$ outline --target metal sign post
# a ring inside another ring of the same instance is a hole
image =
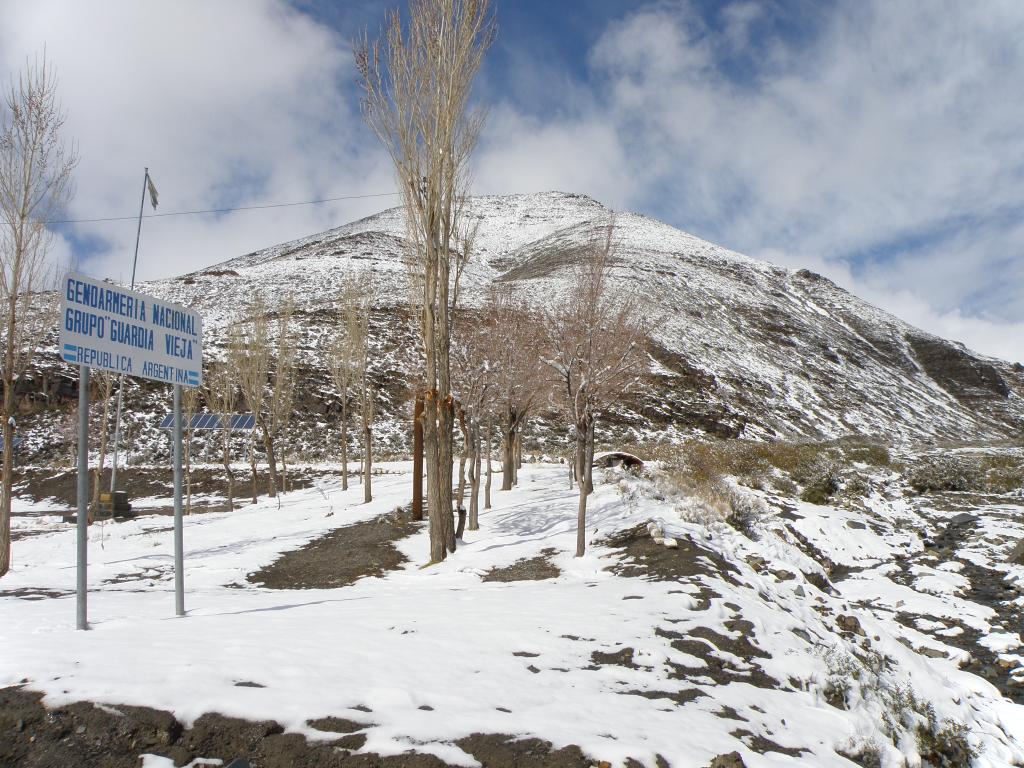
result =
[[[184,601],[183,543],[182,490],[182,423],[181,386],[175,384],[173,401],[174,407],[173,481],[174,485],[174,538],[175,596],[176,616],[185,616]]]
[[[88,497],[88,434],[90,369],[84,365],[79,367],[79,419],[77,497],[77,552],[76,625],[79,630],[88,630],[87,609],[87,577]]]
[[[198,387],[202,382],[202,321],[199,314],[185,307],[109,283],[72,273],[64,279],[61,312],[60,351],[65,361],[78,365],[80,369],[77,550],[77,628],[87,629],[88,447],[88,408],[89,370],[93,368],[168,383],[174,385],[174,546],[176,615],[184,616],[183,533],[181,491],[182,453],[181,386]]]

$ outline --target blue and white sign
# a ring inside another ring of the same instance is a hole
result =
[[[60,346],[62,358],[69,363],[183,386],[196,387],[200,385],[202,374],[202,320],[199,314],[182,306],[72,272],[65,279],[62,285]]]

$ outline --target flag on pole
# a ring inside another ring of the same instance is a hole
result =
[[[146,181],[153,209],[157,209],[158,197],[158,193],[147,171],[146,177]]]

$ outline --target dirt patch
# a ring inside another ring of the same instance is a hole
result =
[[[394,542],[416,532],[424,523],[412,523],[397,515],[389,514],[375,519],[343,527],[311,542],[300,549],[286,553],[273,563],[249,575],[248,582],[273,589],[326,589],[347,586],[364,577],[378,577],[401,566],[407,559],[393,546]]]
[[[43,707],[41,694],[14,686],[0,690],[0,766],[18,768],[138,768],[140,754],[147,753],[168,757],[179,767],[201,757],[222,760],[225,765],[241,757],[257,768],[449,768],[440,758],[412,752],[391,756],[352,752],[364,745],[366,724],[335,717],[321,718],[307,723],[326,737],[313,743],[300,734],[285,733],[281,725],[273,721],[245,721],[208,712],[197,719],[191,729],[186,729],[168,712],[143,707],[95,705],[84,701],[53,709]],[[488,768],[587,768],[594,764],[575,744],[557,749],[544,740],[501,734],[473,734],[454,742]]]
[[[794,757],[799,757],[804,753],[810,751],[803,748],[789,748],[781,746],[772,740],[759,734],[754,734],[746,730],[739,729],[731,732],[731,735],[742,741],[751,749],[760,754],[764,754],[768,752],[774,752]]]
[[[494,568],[482,576],[481,580],[487,582],[505,582],[552,579],[557,578],[561,573],[557,566],[551,563],[549,558],[556,554],[556,550],[549,548],[542,551],[540,555],[536,557],[517,561],[511,565],[499,568]]]
[[[77,471],[29,467],[16,470],[14,491],[16,495],[38,502],[52,501],[56,512],[72,510],[77,507]],[[173,493],[173,474],[170,466],[138,466],[118,469],[118,486],[129,493],[129,499],[160,497],[170,498]],[[227,481],[223,468],[195,467],[191,473],[192,492],[194,497],[227,497]],[[300,468],[288,470],[289,489],[296,490],[311,487],[316,480],[326,476],[335,477],[339,474],[318,469]],[[235,504],[244,504],[251,499],[251,476],[249,472],[235,470]],[[193,498],[193,512],[224,510],[225,506],[222,501],[210,502]],[[263,495],[267,492],[265,468],[260,468],[258,494]],[[142,514],[154,514],[159,510],[136,510]],[[109,470],[105,475],[105,483],[109,483]]]
[[[737,569],[713,551],[702,547],[688,539],[679,539],[676,547],[672,548],[654,542],[645,524],[641,524],[615,533],[602,543],[607,546],[622,550],[621,561],[610,568],[617,575],[644,578],[655,581],[680,581],[706,575],[716,576],[733,585],[739,585],[731,574],[738,573]]]
[[[595,762],[588,759],[578,747],[573,745],[554,750],[551,743],[537,739],[495,734],[473,734],[454,742],[461,748],[489,768],[589,768]]]
[[[734,640],[702,627],[691,628],[689,636],[661,628],[655,629],[655,634],[669,640],[673,649],[702,660],[706,666],[692,667],[673,662],[667,662],[671,669],[670,677],[674,679],[711,681],[717,685],[728,685],[735,682],[744,682],[763,689],[779,689],[783,686],[778,681],[765,673],[755,662],[754,658],[764,658],[768,655],[754,646],[744,637]],[[739,657],[739,664],[733,661],[730,656]]]
[[[85,701],[50,710],[41,704],[41,694],[16,688],[0,689],[0,764],[16,768],[137,768],[142,752],[170,757],[180,767],[199,757],[222,759],[225,765],[240,757],[261,768],[378,768],[445,768],[446,764],[435,757],[411,753],[387,758],[372,754],[352,754],[348,751],[363,745],[366,736],[351,732],[323,742],[310,742],[298,734],[286,734],[278,723],[271,721],[251,722],[209,713],[198,718],[191,729],[186,729],[168,712],[141,707],[99,707]],[[324,730],[346,721],[331,718],[317,722]]]

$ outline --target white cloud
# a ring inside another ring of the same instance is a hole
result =
[[[528,179],[558,178],[592,185],[583,191],[613,189],[611,202],[651,213],[731,248],[757,256],[771,255],[790,266],[810,266],[926,329],[960,338],[986,352],[1024,358],[1024,342],[1007,341],[1024,315],[1024,302],[1010,292],[1024,277],[1007,257],[1020,255],[1024,232],[1016,227],[1024,169],[1024,102],[1019,97],[1019,73],[1024,71],[1024,5],[1016,2],[910,4],[878,0],[837,6],[815,18],[823,25],[811,39],[762,37],[778,7],[735,3],[722,9],[717,32],[687,3],[654,2],[610,25],[590,54],[589,99],[573,96],[575,107],[530,127],[530,138],[498,142],[508,172],[525,186]],[[757,58],[753,77],[730,78],[728,62],[738,54]],[[548,152],[533,153],[545,135],[559,137]],[[742,47],[752,41],[755,25],[760,33],[756,52]]]
[[[815,10],[813,23],[822,25],[811,39],[763,37],[784,12],[779,5],[742,1],[720,7],[716,30],[686,2],[652,2],[611,22],[588,56],[589,80],[552,69],[534,56],[493,82],[514,82],[512,91],[489,92],[483,80],[478,96],[493,108],[475,161],[476,190],[493,194],[558,189],[589,194],[616,207],[649,213],[734,249],[796,267],[807,266],[924,328],[1003,357],[1024,358],[1022,270],[1021,183],[1024,178],[1024,107],[1017,82],[1024,66],[1024,6],[1015,0],[913,4],[875,0]],[[156,3],[7,0],[0,32],[0,77],[5,78],[45,46],[62,79],[62,95],[82,157],[72,218],[136,212],[143,166],[149,166],[161,193],[161,211],[257,204],[392,190],[391,165],[359,120],[348,39],[357,29],[325,27],[281,0]],[[149,219],[144,224],[139,265],[142,278],[179,273],[335,225],[388,206],[389,198],[214,216]],[[128,279],[136,225],[127,221],[77,226],[74,231],[94,252],[86,267],[93,273]],[[756,63],[753,77],[731,80],[723,63],[738,55]]]
[[[15,73],[28,57],[45,50],[61,79],[61,97],[68,113],[67,132],[79,145],[78,193],[69,211],[71,218],[132,214],[138,210],[143,166],[148,166],[160,192],[160,212],[311,199],[393,190],[390,167],[360,125],[355,99],[354,70],[347,40],[276,0],[224,0],[220,2],[141,3],[124,0],[88,3],[37,0],[5,3],[5,21],[0,30],[0,73]],[[388,198],[212,216],[149,219],[144,222],[139,270],[141,278],[177,274],[281,241],[334,226],[388,205]],[[135,232],[134,221],[77,225],[74,234],[99,240],[98,251],[82,265],[91,273],[129,279]]]
[[[506,105],[491,112],[486,136],[475,164],[474,190],[479,193],[492,194],[524,193],[555,190],[585,193],[611,206],[625,206],[636,197],[643,182],[634,172],[613,126],[590,120],[543,121],[523,115]]]

